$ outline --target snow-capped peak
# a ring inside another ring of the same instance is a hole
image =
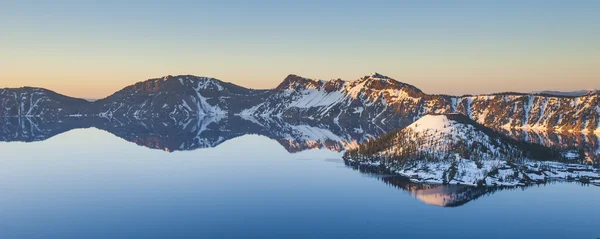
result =
[[[480,125],[466,116],[461,114],[430,114],[422,117],[421,118],[405,128],[404,131],[410,131],[412,135],[424,136],[437,141],[444,142],[444,144],[427,145],[433,150],[442,150],[443,147],[448,144],[453,144],[458,141],[469,139],[466,143],[471,144],[476,141],[479,143],[486,145],[493,145],[492,141],[496,141],[499,143],[504,139],[492,130],[484,127]]]
[[[294,74],[290,74],[285,78],[283,82],[279,84],[276,88],[276,90],[287,90],[292,89],[299,90],[311,88],[316,88],[323,84],[323,82],[324,81],[311,79],[299,76]]]
[[[367,76],[367,78],[371,78],[384,79],[392,79],[388,77],[376,72],[373,72]]]
[[[451,131],[452,126],[455,126],[456,122],[449,119],[447,115],[443,114],[437,115],[433,114],[429,114],[422,117],[407,127],[408,128],[413,130],[416,132],[436,131],[441,132],[446,132],[446,133]]]

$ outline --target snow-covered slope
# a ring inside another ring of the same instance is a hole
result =
[[[392,128],[400,128],[410,124],[424,115],[434,113],[461,113],[480,123],[492,128],[517,129],[552,130],[591,133],[600,131],[600,94],[587,94],[575,97],[538,94],[503,93],[473,96],[430,95],[409,84],[402,83],[377,73],[373,73],[354,81],[347,82],[339,79],[326,81],[309,79],[294,75],[289,76],[263,102],[243,110],[243,114],[295,118],[307,118],[351,124],[362,121],[388,125]]]
[[[422,110],[420,105],[435,104],[428,101],[429,97],[414,86],[402,83],[377,73],[373,73],[354,81],[348,82],[337,79],[326,81],[303,78],[295,75],[290,75],[277,87],[275,92],[261,104],[244,110],[242,114],[257,115],[266,115],[290,118],[308,118],[331,121],[346,124],[351,124],[359,122],[368,122],[391,125],[397,127],[403,126],[415,120]],[[393,118],[394,120],[386,121]]]
[[[0,117],[45,117],[49,118],[53,117],[79,115],[84,111],[86,106],[89,106],[89,102],[82,99],[77,99],[65,96],[46,89],[27,87],[21,88],[12,88],[0,89]]]
[[[501,94],[474,96],[469,96],[457,98],[456,112],[462,113],[474,120],[489,127],[497,128],[512,129],[554,130],[559,131],[582,132],[587,133],[600,132],[600,95],[586,95],[578,97],[568,97],[541,95],[515,94],[506,93]]]
[[[346,160],[370,164],[380,165],[394,172],[411,178],[416,181],[438,183],[481,185],[513,185],[540,182],[556,178],[566,179],[571,178],[584,181],[600,179],[600,175],[590,166],[568,164],[562,157],[561,152],[539,145],[516,141],[481,125],[461,114],[447,114],[445,115],[426,115],[404,129],[386,134],[377,139],[362,144],[356,149],[347,151],[344,156]]]
[[[141,118],[164,117],[173,118],[180,121],[184,121],[192,117],[201,117],[219,115],[226,115],[231,112],[237,112],[260,101],[264,91],[251,90],[211,78],[186,75],[182,76],[168,76],[161,78],[148,80],[125,88],[106,98],[94,102],[95,109],[93,114],[105,117],[122,116],[133,117],[137,119]]]

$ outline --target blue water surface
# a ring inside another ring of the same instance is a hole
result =
[[[600,238],[600,187],[570,183],[558,183],[515,190],[505,190],[484,196],[457,207],[447,208],[428,204],[408,192],[383,183],[372,175],[363,174],[345,166],[340,153],[326,150],[311,150],[290,154],[276,141],[261,136],[246,135],[225,142],[217,147],[172,153],[141,147],[97,129],[78,129],[54,137],[45,141],[32,143],[0,142],[0,238],[376,238],[587,238]]]

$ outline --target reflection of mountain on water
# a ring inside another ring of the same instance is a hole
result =
[[[47,119],[36,117],[0,117],[0,141],[5,142],[27,142],[42,141],[50,138],[56,135],[78,128],[87,128],[92,127],[92,122],[75,117],[60,119]]]
[[[44,140],[72,129],[93,127],[105,130],[128,141],[150,148],[172,151],[214,147],[230,139],[247,134],[253,134],[262,135],[277,141],[290,152],[297,152],[309,149],[327,149],[335,151],[341,151],[349,147],[355,146],[366,139],[379,135],[394,128],[368,123],[356,125],[341,125],[316,121],[297,121],[275,117],[237,116],[213,115],[215,116],[193,117],[184,120],[164,119],[141,119],[125,117],[78,117],[52,118],[48,119],[41,117],[0,117],[0,141],[8,142],[13,141],[31,142]],[[562,132],[550,132],[516,131],[503,131],[511,137],[552,147],[564,148],[569,147],[579,149],[585,155],[584,160],[588,162],[600,163],[600,141],[598,135]]]
[[[285,120],[281,118],[259,118],[244,116],[238,116],[214,115],[216,116],[193,117],[180,121],[169,119],[139,119],[111,117],[69,117],[58,119],[48,119],[32,117],[0,117],[0,141],[10,142],[15,141],[29,142],[45,140],[56,135],[73,129],[93,127],[104,130],[126,140],[145,147],[170,151],[190,150],[214,147],[230,139],[249,134],[262,135],[277,141],[290,152],[297,152],[308,149],[327,149],[335,151],[341,151],[366,139],[383,133],[385,130],[373,124],[358,125],[354,127],[342,127],[336,124],[326,124],[318,122]]]

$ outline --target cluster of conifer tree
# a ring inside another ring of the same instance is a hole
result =
[[[378,161],[389,166],[394,165],[401,166],[412,162],[424,160],[428,162],[443,161],[453,161],[459,158],[475,161],[479,168],[483,166],[482,161],[491,159],[512,162],[520,161],[526,158],[549,160],[560,158],[559,152],[540,145],[527,142],[517,141],[511,138],[501,135],[495,131],[483,133],[478,127],[470,124],[457,124],[446,133],[439,130],[427,130],[423,132],[416,132],[410,128],[391,132],[374,139],[369,140],[355,148],[345,152],[344,158],[359,161]],[[491,130],[486,127],[486,131]]]

